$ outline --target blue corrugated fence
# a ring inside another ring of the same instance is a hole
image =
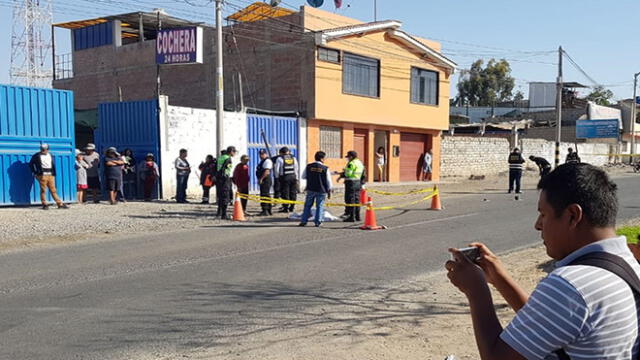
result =
[[[291,149],[292,155],[298,159],[299,133],[299,124],[297,118],[259,115],[247,115],[248,129],[248,149],[250,158],[251,180],[251,188],[253,192],[259,189],[255,173],[255,169],[260,160],[259,155],[259,150],[265,147],[264,141],[261,135],[263,130],[271,149],[271,153],[274,157],[282,146],[286,146]]]
[[[76,201],[76,179],[74,165],[74,152],[75,148],[74,129],[73,94],[69,91],[0,85],[0,190],[0,205],[23,205],[39,203],[39,185],[32,175],[28,165],[32,155],[39,151],[40,144],[48,143],[55,160],[57,170],[56,185],[59,196],[66,202]]]

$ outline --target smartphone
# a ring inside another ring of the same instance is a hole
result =
[[[480,253],[480,249],[477,247],[465,247],[467,248],[462,248],[458,249],[463,255],[473,262],[475,262],[479,260],[481,255]]]

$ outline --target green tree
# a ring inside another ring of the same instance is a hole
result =
[[[606,106],[611,104],[610,100],[612,99],[614,95],[612,91],[607,89],[602,86],[597,86],[593,88],[591,93],[587,95],[586,99],[595,102],[596,104]]]
[[[499,60],[491,59],[483,68],[484,60],[480,59],[472,63],[471,69],[462,73],[469,73],[469,77],[458,84],[458,89],[459,93],[457,101],[460,105],[468,104],[472,106],[491,106],[497,102],[507,101],[512,99],[512,92],[515,85],[515,80],[511,75],[511,70],[509,62],[503,59]]]
[[[523,101],[524,99],[524,93],[522,91],[518,90],[513,97],[513,100],[517,102],[518,101]]]

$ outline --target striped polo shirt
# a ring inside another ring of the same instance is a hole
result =
[[[557,263],[555,270],[539,283],[526,304],[504,330],[500,336],[502,340],[527,359],[555,359],[554,351],[563,348],[572,360],[589,359],[635,359],[638,352],[638,315],[632,290],[622,279],[606,270],[586,265],[565,266],[579,257],[592,252],[606,252],[623,257],[640,276],[640,267],[627,246],[625,236],[600,241],[581,248]]]

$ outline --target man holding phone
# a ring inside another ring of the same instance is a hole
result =
[[[512,279],[499,260],[485,245],[478,243],[470,244],[478,249],[479,257],[474,261],[456,249],[450,249],[454,259],[445,264],[450,281],[468,297],[475,336],[481,359],[541,359],[555,356],[559,359],[631,359],[638,344],[638,313],[634,296],[639,281],[640,267],[627,247],[625,237],[616,237],[615,224],[618,206],[616,186],[601,169],[587,164],[564,164],[540,180],[538,187],[541,191],[538,206],[539,215],[534,227],[540,232],[548,255],[556,260],[556,269],[541,281],[530,296]],[[497,317],[488,284],[492,284],[500,293],[517,314],[507,327],[503,329]]]

